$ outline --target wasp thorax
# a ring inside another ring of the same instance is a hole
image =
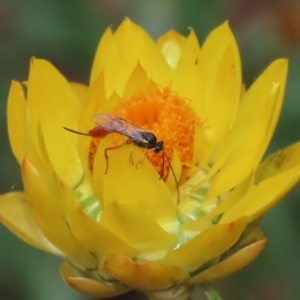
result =
[[[153,133],[149,132],[140,132],[141,138],[142,139],[132,139],[134,144],[138,145],[137,146],[142,148],[153,149],[155,148],[157,143],[157,139],[155,135]]]

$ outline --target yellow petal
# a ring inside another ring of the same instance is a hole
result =
[[[240,97],[241,88],[241,76],[239,68],[239,63],[236,59],[235,52],[231,44],[224,51],[220,59],[219,64],[215,71],[214,77],[214,82],[212,90],[209,94],[209,99],[202,117],[205,119],[205,126],[212,130],[213,130],[213,139],[216,143],[220,138],[220,137],[228,127],[231,130],[234,123]]]
[[[172,249],[176,244],[176,239],[170,234],[166,232],[143,211],[137,207],[129,203],[111,203],[110,205],[106,205],[101,216],[101,224],[107,228],[117,236],[134,248],[144,252],[149,252],[164,249]]]
[[[48,62],[44,60],[33,59],[31,64],[28,85],[28,105],[30,113],[32,133],[32,138],[37,135],[36,130],[38,122],[40,122],[44,136],[46,149],[50,160],[56,172],[63,182],[67,183],[71,186],[75,186],[79,181],[82,175],[82,169],[79,157],[76,150],[77,140],[78,136],[65,131],[62,127],[77,128],[80,109],[80,101],[65,78]]]
[[[85,248],[87,250],[92,253],[98,258],[105,254],[117,254],[122,253],[131,257],[135,255],[139,254],[139,252],[128,245],[117,236],[110,231],[97,221],[90,217],[84,210],[79,207],[73,209],[69,209],[67,213],[67,220],[72,232],[75,237]]]
[[[299,142],[280,150],[269,156],[261,163],[255,175],[255,182],[258,183],[266,179],[284,172],[289,170],[295,166],[300,164],[300,142]]]
[[[198,274],[190,279],[187,283],[194,284],[198,284],[212,282],[224,277],[228,276],[244,268],[257,258],[257,257],[266,245],[267,239],[263,239],[242,249],[227,259],[208,269]]]
[[[101,72],[95,80],[90,88],[87,96],[84,101],[83,105],[84,109],[82,110],[77,128],[73,128],[73,129],[83,133],[88,133],[90,129],[95,128],[94,118],[97,113],[102,110],[106,104],[106,95],[104,86],[104,82],[103,73]],[[91,138],[87,136],[77,135],[78,139],[78,153],[80,157],[82,164],[82,168],[88,173],[90,173],[90,168],[89,155],[86,153],[89,153],[91,144]]]
[[[149,76],[156,82],[163,86],[167,85],[170,79],[171,72],[163,56],[159,51],[156,45],[143,29],[130,21],[131,20],[125,19],[114,35],[109,27],[102,38],[98,47],[93,65],[91,79],[91,83],[93,83],[95,79],[102,70],[105,76],[105,88],[109,97],[114,91],[118,94],[122,95],[129,76],[138,63],[144,68]],[[138,39],[139,43],[135,43]]]
[[[24,120],[26,100],[24,94],[23,88],[21,84],[16,81],[12,81],[9,94],[7,110],[8,122],[8,130],[10,143],[13,152],[20,165],[24,156],[24,138],[23,133],[24,135]]]
[[[34,219],[32,214],[26,201],[24,194],[20,192],[12,192],[0,196],[0,219],[3,224],[11,231],[17,236],[24,241],[32,246],[59,256],[64,258],[64,254],[50,243],[41,231]]]
[[[151,87],[153,88],[155,87],[151,81],[149,79],[148,75],[140,64],[141,63],[138,63],[132,72],[129,77],[123,94],[123,98],[125,101],[130,99],[132,96],[143,93],[149,92],[151,91]]]
[[[94,80],[93,84],[89,87],[88,94],[84,101],[83,105],[84,109],[81,111],[78,130],[83,132],[87,132],[95,125],[94,120],[94,116],[101,111],[102,111],[105,104],[107,100],[104,81],[104,77],[103,72],[100,72],[98,76]]]
[[[212,199],[223,194],[233,188],[246,178],[245,177],[253,172],[254,167],[253,162],[254,157],[256,156],[260,148],[260,144],[249,145],[247,154],[242,157],[236,159],[235,161],[223,168],[216,174],[206,195],[206,199]]]
[[[101,141],[101,144],[99,144],[96,154],[94,158],[93,167],[93,175],[92,177],[93,189],[98,198],[101,205],[102,208],[104,204],[104,181],[106,169],[106,163],[104,151],[108,146],[107,141],[108,143],[108,139],[111,143],[111,138],[109,135],[105,140]],[[103,142],[103,146],[102,148],[102,144]]]
[[[234,160],[236,156],[240,156],[247,152],[245,148],[254,143],[262,142],[264,147],[261,151],[264,153],[278,120],[278,117],[281,109],[287,73],[287,60],[281,59],[273,62],[259,77],[245,94],[241,102],[234,129],[233,130],[233,146],[231,152],[231,156],[227,163],[229,164]],[[257,164],[261,158],[259,156]]]
[[[126,67],[131,72],[138,62],[140,63],[147,73],[152,80],[162,86],[168,85],[171,75],[171,71],[161,52],[159,50],[154,42],[146,32],[139,26],[133,23],[129,19],[125,19],[125,20],[115,33],[116,42],[121,51],[122,60],[126,63]],[[135,41],[139,41],[138,43]]]
[[[221,215],[222,214],[227,211],[228,211],[235,205],[244,197],[251,187],[253,183],[254,179],[254,175],[250,174],[247,178],[232,190],[216,208],[206,215],[205,214],[204,218],[210,218]],[[204,201],[201,206],[203,210],[204,211],[208,211],[204,208],[211,206],[210,201]],[[216,199],[210,199],[213,203]]]
[[[271,64],[268,68],[256,81],[245,95],[242,101],[233,130],[230,153],[221,172],[216,175],[206,198],[213,198],[223,193],[232,188],[256,168],[262,156],[265,151],[275,127],[281,107],[283,98],[282,93],[284,89],[286,76],[287,66],[286,60],[277,60]],[[255,115],[252,114],[255,110]]]
[[[120,295],[129,291],[129,288],[118,283],[110,282],[102,282],[98,280],[86,277],[84,277],[85,274],[81,272],[70,264],[69,262],[63,262],[60,268],[60,272],[62,277],[67,284],[79,292],[83,294],[87,295],[91,297],[111,297],[115,296]]]
[[[233,190],[229,193],[227,197],[218,205],[215,204],[215,199],[211,199],[211,201],[204,201],[200,204],[198,203],[191,207],[206,215],[199,217],[192,221],[187,223],[180,226],[180,230],[183,234],[187,233],[188,235],[191,230],[194,233],[199,233],[211,226],[214,218],[219,216],[225,212],[229,210],[241,200],[253,184],[253,175],[247,178]],[[181,210],[184,214],[188,214],[187,209],[189,209],[188,202],[182,207],[180,206]],[[189,199],[190,205],[193,205],[192,201],[193,200]],[[211,208],[217,206],[214,210]]]
[[[229,103],[235,104],[240,94],[241,80],[241,72],[240,59],[237,45],[234,37],[227,22],[226,22],[212,31],[204,42],[201,52],[201,58],[203,70],[203,85],[201,85],[202,91],[202,96],[201,101],[205,102],[209,116],[213,118],[213,112],[212,114],[213,107],[216,107],[218,103],[223,106],[217,96],[225,97],[225,101]],[[222,95],[222,90],[226,91],[225,83],[229,83],[228,91],[231,91],[233,99],[229,99],[230,94],[228,95]],[[235,108],[233,105],[233,111],[229,113],[234,117],[235,113]],[[222,117],[220,113],[214,115]],[[228,108],[226,108],[226,112],[228,113]],[[229,79],[225,77],[229,75]]]
[[[117,149],[109,151],[108,156],[108,169],[105,176],[106,162],[104,156],[104,152],[107,147],[112,145],[110,137],[108,137],[99,145],[96,156],[97,164],[95,171],[97,174],[98,181],[99,186],[103,184],[103,207],[112,202],[122,203],[123,202],[128,202],[133,204],[149,214],[157,223],[164,224],[177,219],[176,212],[176,208],[170,192],[163,181],[159,180],[159,176],[154,168],[146,158],[141,162],[142,153],[136,146],[133,151],[132,145],[127,145]],[[132,151],[133,166],[129,160]],[[116,187],[116,173],[119,179]],[[98,183],[94,181],[95,185]]]
[[[41,177],[35,168],[29,161],[25,159],[22,164],[22,174],[24,182],[25,191],[30,209],[39,227],[48,240],[74,261],[88,268],[92,268],[96,266],[97,262],[95,260],[74,237],[66,221],[66,217],[65,213],[68,206],[75,205],[74,199],[64,192],[61,184],[53,174],[47,174],[44,169],[43,177]]]
[[[243,215],[249,216],[250,221],[252,221],[263,215],[280,201],[290,190],[293,187],[299,182],[300,176],[300,164],[299,164],[287,171],[274,176],[267,179],[261,182],[257,185],[253,185],[245,196],[234,206],[229,210],[225,212],[220,222],[225,223],[229,222]]]
[[[172,264],[190,271],[194,271],[202,265],[212,259],[217,257],[226,251],[235,244],[241,235],[247,224],[247,218],[240,218],[230,223],[224,224],[217,224],[207,229],[179,248],[168,253],[163,260],[163,262]]]
[[[178,182],[182,175],[182,166],[180,158],[178,153],[175,148],[174,150],[171,161],[171,165],[174,171],[175,177],[175,179],[170,169],[166,182],[165,180],[165,182],[168,187],[170,191],[174,193],[175,190],[177,194],[177,189],[179,189],[179,183],[176,184],[176,182],[177,180]],[[176,181],[175,180],[176,177]]]
[[[88,86],[75,82],[70,82],[70,85],[79,100],[79,104],[83,104],[88,94],[89,88]],[[82,105],[81,108],[82,110]]]
[[[181,56],[181,53],[185,43],[186,39],[186,38],[179,34],[175,31],[174,30],[170,30],[162,36],[157,40],[157,45],[159,48],[162,54],[164,55],[165,59],[172,70],[176,68],[178,62]]]
[[[194,197],[193,193],[198,193],[200,188],[203,194],[202,198],[206,197],[205,198],[202,204],[206,205],[206,202],[210,200],[211,179],[216,177],[219,171],[228,155],[229,150],[227,145],[230,144],[230,133],[228,130],[224,135],[219,143],[218,153],[215,153],[216,157],[214,162],[211,167],[207,168],[210,163],[210,157],[216,145],[211,142],[208,142],[205,138],[200,131],[197,137],[202,141],[204,141],[203,145],[207,145],[207,148],[203,152],[198,150],[198,157],[195,158],[195,165],[189,172],[185,174],[186,181],[181,189],[186,189],[186,196],[180,204],[179,208],[183,211],[187,212],[187,210],[193,200],[190,199]],[[195,204],[199,207],[199,201]],[[197,145],[201,146],[201,142]]]
[[[118,49],[113,33],[111,28],[109,27],[105,32],[102,37],[98,46],[94,60],[92,69],[91,74],[90,82],[90,86],[92,86],[97,78],[102,71],[105,79],[105,89],[108,97],[115,91],[121,95],[128,77],[128,76],[132,70],[126,69],[125,65],[121,58],[120,49]]]
[[[103,262],[103,269],[117,279],[122,283],[132,288],[139,289],[164,289],[174,285],[185,281],[189,278],[189,274],[184,270],[173,265],[168,264],[155,261],[150,261],[138,263],[134,262],[126,256],[122,255],[116,256],[110,256],[105,260]]]
[[[197,38],[193,30],[192,29],[190,33],[185,42],[185,43],[181,50],[181,55],[173,74],[171,87],[173,91],[177,93],[182,97],[192,100],[191,103],[197,114],[202,118],[203,106],[202,104],[204,103],[202,95],[201,82],[203,74],[203,69],[201,65],[200,54],[200,49]]]

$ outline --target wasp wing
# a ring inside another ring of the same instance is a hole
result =
[[[136,140],[142,140],[143,138],[141,132],[145,132],[145,130],[140,127],[117,116],[112,114],[100,113],[102,114],[97,114],[94,118],[94,122],[99,126],[105,130],[109,132],[112,132],[119,133],[128,137],[132,138]]]

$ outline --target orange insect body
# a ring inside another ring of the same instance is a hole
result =
[[[100,126],[96,126],[98,127],[93,128],[90,130],[89,131],[87,135],[91,136],[92,137],[103,138],[110,133],[111,133],[111,132],[104,129]]]

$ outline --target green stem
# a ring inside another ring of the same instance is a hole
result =
[[[209,300],[222,300],[221,296],[217,293],[218,292],[211,287],[212,286],[206,285],[201,285],[201,286],[203,289],[205,294]]]

